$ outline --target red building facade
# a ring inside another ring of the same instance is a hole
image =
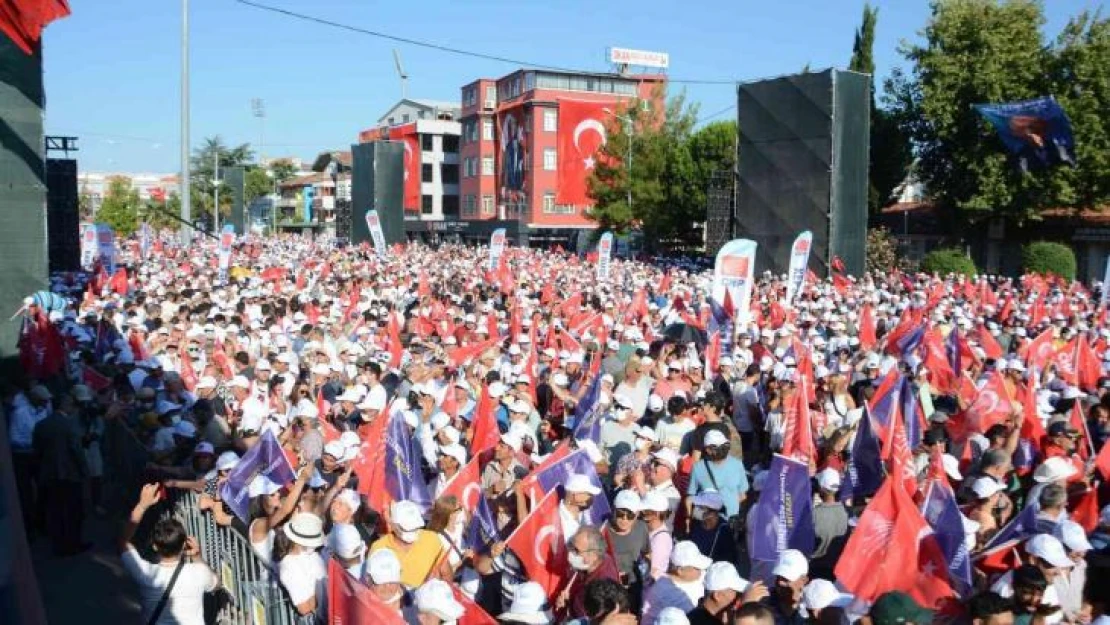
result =
[[[596,156],[621,105],[635,98],[661,101],[666,76],[568,73],[543,70],[520,70],[498,79],[480,79],[462,87],[462,101],[460,153],[460,218],[470,221],[497,220],[517,221],[533,243],[565,243],[578,232],[596,227],[584,214],[591,204],[585,193],[585,182],[596,160]]]

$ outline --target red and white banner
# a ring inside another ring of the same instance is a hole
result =
[[[498,228],[491,234],[489,258],[489,270],[493,271],[497,269],[506,244],[506,230],[503,228]]]
[[[787,278],[787,288],[785,298],[786,306],[791,306],[794,298],[800,291],[804,283],[813,237],[812,232],[807,230],[799,234],[793,243],[792,248]]]
[[[560,99],[559,104],[557,144],[559,182],[556,195],[556,203],[563,205],[585,205],[591,202],[588,192],[587,180],[601,155],[600,151],[607,141],[607,132],[604,122],[606,115],[604,103]]]
[[[419,212],[421,208],[421,156],[419,136],[417,130],[417,124],[413,122],[388,129],[388,138],[393,141],[402,142],[404,148],[403,163],[403,207],[406,212]]]
[[[597,279],[607,279],[609,276],[614,236],[611,232],[607,232],[600,238],[598,249],[597,274]]]
[[[365,216],[366,223],[370,234],[374,243],[375,250],[380,258],[386,256],[386,245],[382,228],[377,210],[368,210]]]
[[[750,304],[754,280],[755,258],[757,245],[755,241],[744,239],[735,239],[723,246],[716,257],[712,295],[717,302],[724,302],[726,290],[737,311],[737,321],[744,325],[751,319]]]

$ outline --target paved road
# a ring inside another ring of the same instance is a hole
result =
[[[43,537],[36,538],[31,545],[33,562],[49,623],[53,625],[96,624],[130,625],[138,621],[140,609],[135,586],[122,567],[115,549],[115,537],[120,523],[105,517],[90,516],[85,523],[85,539],[94,543],[94,548],[78,556],[63,558],[53,556],[47,540]]]

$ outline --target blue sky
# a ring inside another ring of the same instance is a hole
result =
[[[684,3],[662,0],[599,3],[594,0],[539,2],[532,0],[424,0],[418,3],[359,0],[258,0],[263,3],[369,29],[530,62],[600,71],[607,69],[606,47],[617,46],[670,52],[670,75],[675,79],[746,80],[795,72],[808,64],[814,68],[847,65],[863,2],[855,0],[700,0]],[[251,98],[262,98],[266,104],[264,154],[310,157],[325,149],[346,148],[400,96],[391,50],[400,49],[409,77],[409,96],[458,100],[460,86],[476,78],[501,76],[518,66],[443,53],[295,20],[226,0],[191,0],[192,144],[217,133],[230,143],[260,143],[261,126],[251,115]],[[47,133],[80,136],[80,167],[87,171],[176,172],[179,168],[178,134],[180,1],[176,0],[74,0],[72,16],[48,26],[44,39]],[[879,76],[904,63],[896,51],[900,39],[916,39],[928,16],[927,0],[881,0],[875,54]],[[686,93],[706,117],[736,103],[732,85],[688,85]],[[1098,0],[1049,0],[1047,32],[1055,34],[1071,14],[1103,4]]]

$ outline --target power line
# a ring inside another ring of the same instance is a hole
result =
[[[234,0],[239,4],[293,18],[347,31],[447,53],[515,65],[523,67],[573,73],[598,74],[599,72],[587,71],[547,64],[537,63],[496,55],[473,51],[381,32],[301,13],[248,0]],[[667,78],[668,82],[679,84],[720,85],[735,85],[738,81],[731,79],[724,80],[716,79],[687,79]]]
[[[700,118],[695,121],[695,125],[703,123],[721,116],[735,109],[737,105],[733,104],[726,107],[720,110],[708,115]]]

